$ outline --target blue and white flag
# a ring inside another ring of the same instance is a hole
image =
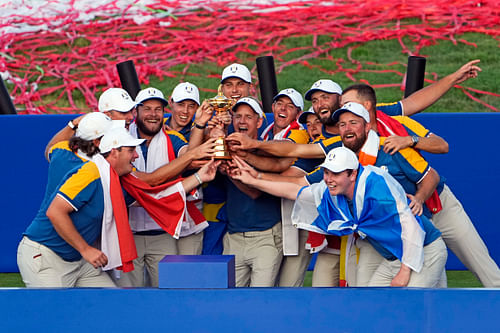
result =
[[[413,270],[417,272],[421,270],[424,258],[423,249],[425,234],[421,221],[413,215],[408,205],[406,194],[400,184],[384,170],[373,166],[360,166],[355,186],[353,200],[353,214],[351,214],[346,196],[331,196],[324,181],[302,188],[297,197],[292,215],[292,222],[298,228],[320,233],[342,236],[357,232],[361,238],[369,237],[375,241]]]

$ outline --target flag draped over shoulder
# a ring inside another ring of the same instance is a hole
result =
[[[164,230],[175,238],[179,238],[186,208],[186,195],[180,179],[175,180],[158,186],[151,186],[131,174],[120,177],[121,183],[123,187],[146,211],[157,224]]]
[[[91,159],[96,165],[99,171],[103,189],[104,207],[101,235],[101,249],[108,259],[108,263],[102,270],[110,270],[116,268],[121,269],[125,272],[133,271],[134,267],[132,261],[137,258],[137,254],[133,235],[129,223],[126,205],[120,183],[119,177],[102,155],[98,154]]]
[[[343,236],[356,232],[363,238],[368,237],[377,242],[406,265],[418,273],[421,269],[423,264],[423,245],[425,234],[420,221],[415,218],[408,206],[405,192],[395,179],[383,170],[373,166],[359,167],[353,199],[353,214],[349,208],[349,204],[345,196],[331,196],[324,181],[303,188],[297,197],[292,216],[293,223],[299,228],[327,235]]]

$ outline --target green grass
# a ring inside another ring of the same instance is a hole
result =
[[[471,272],[467,271],[447,271],[448,283],[448,288],[475,288],[482,287],[481,283],[477,279]],[[24,287],[24,284],[19,273],[2,273],[0,276],[0,288],[13,287]],[[312,279],[312,272],[308,271],[306,275],[304,283],[304,287],[310,287]]]

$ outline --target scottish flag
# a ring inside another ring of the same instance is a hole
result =
[[[341,236],[356,233],[362,238],[369,237],[375,241],[413,270],[417,272],[421,270],[424,258],[423,249],[425,234],[421,221],[413,215],[407,203],[406,193],[397,181],[385,171],[377,167],[371,166],[359,166],[352,203],[352,214],[346,196],[331,196],[324,181],[302,188],[297,197],[292,215],[292,223],[298,228],[320,233]]]

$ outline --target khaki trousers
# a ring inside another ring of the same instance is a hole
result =
[[[224,246],[224,250],[223,254],[231,254],[235,255],[236,287],[274,287],[283,256],[281,223],[279,222],[271,228],[263,231],[255,231],[235,233],[226,233],[223,240]]]
[[[461,204],[451,191],[446,184],[440,195],[441,202],[443,209],[432,217],[433,224],[441,231],[443,239],[447,246],[470,271],[474,273],[484,286],[489,288],[494,287],[500,287],[500,271],[497,265],[490,255],[487,248]]]
[[[300,229],[299,232],[299,251],[298,255],[294,256],[284,256],[281,266],[279,274],[279,287],[299,287],[303,286],[305,276],[310,262],[312,257],[310,251],[305,249],[305,245],[308,237],[308,231]]]
[[[122,273],[116,283],[122,287],[158,287],[159,283],[158,270],[158,263],[167,255],[197,255],[201,254],[203,241],[203,232],[200,233],[191,235],[176,240],[170,235],[166,233],[158,235],[134,235],[134,239],[136,246],[138,258],[133,261],[134,266],[134,270],[128,273]]]
[[[38,288],[43,287],[58,288],[81,287],[115,287],[115,285],[108,275],[99,268],[95,268],[83,258],[77,261],[71,262],[63,260],[60,256],[47,247],[24,236],[18,247],[17,256],[17,261],[23,281],[28,288]]]
[[[441,237],[440,237],[424,247],[424,263],[420,272],[411,271],[411,273],[409,282],[407,286],[412,287],[435,288],[439,286],[445,266],[447,258],[447,252],[445,244]],[[389,286],[392,280],[400,270],[401,262],[398,260],[391,261],[384,259],[375,272],[367,285],[371,287],[380,286]]]

